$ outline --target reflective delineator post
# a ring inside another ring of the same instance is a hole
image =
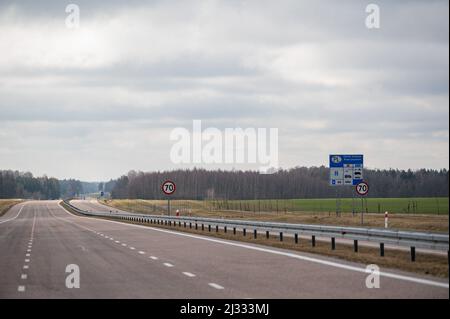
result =
[[[388,228],[388,211],[385,212],[385,218],[384,216],[385,222],[385,228]]]

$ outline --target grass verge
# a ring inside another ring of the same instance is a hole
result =
[[[361,214],[342,213],[338,216],[334,213],[323,212],[293,211],[283,211],[259,212],[234,210],[210,210],[206,209],[203,201],[195,201],[171,200],[172,212],[178,209],[182,216],[191,216],[215,218],[238,219],[292,223],[330,225],[343,226],[366,227],[384,227],[384,214],[379,214],[369,213],[364,215],[362,221]],[[393,229],[448,233],[449,229],[449,215],[415,214],[397,214],[391,213],[389,216],[389,228]],[[132,212],[147,214],[157,214],[166,213],[166,208],[167,202],[163,201],[149,200],[103,200],[99,203],[115,208]]]
[[[24,200],[16,199],[1,199],[0,202],[0,216],[2,216],[11,208],[15,205],[22,202]]]

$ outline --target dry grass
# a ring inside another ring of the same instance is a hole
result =
[[[439,277],[448,278],[448,261],[447,256],[421,253],[416,253],[416,261],[411,263],[409,251],[402,251],[390,249],[385,249],[385,256],[381,257],[377,248],[359,246],[357,254],[353,250],[353,246],[339,243],[336,243],[336,249],[331,251],[331,244],[321,241],[316,240],[316,246],[312,248],[311,241],[300,238],[298,244],[296,244],[293,237],[285,237],[281,243],[278,236],[270,236],[268,240],[263,233],[259,233],[256,239],[253,238],[253,233],[248,232],[244,237],[243,233],[238,231],[233,236],[233,231],[229,229],[226,234],[221,228],[218,233],[213,226],[210,233],[205,225],[203,232],[199,224],[197,231],[193,224],[191,229],[187,224],[187,228],[176,226],[169,226],[150,224],[155,227],[220,238],[258,244],[297,251],[323,255],[349,261],[365,264],[376,264],[381,267],[396,269],[426,275],[431,275]],[[148,224],[126,221],[121,222],[150,226]]]
[[[181,209],[181,216],[193,216],[214,218],[237,219],[280,222],[310,224],[363,227],[384,227],[384,214],[364,214],[364,221],[361,225],[361,214],[341,213],[339,217],[334,213],[312,212],[260,212],[236,211],[209,211],[197,201],[183,201],[183,205],[189,209]],[[389,228],[393,229],[423,231],[430,232],[449,232],[449,215],[437,215],[389,214]],[[119,209],[147,214],[160,214],[165,211],[167,201],[121,200],[107,200],[100,203]],[[173,212],[177,207],[177,201],[173,201]]]
[[[23,201],[19,199],[0,199],[0,216],[4,215],[11,207]]]

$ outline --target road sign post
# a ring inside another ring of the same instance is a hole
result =
[[[329,155],[330,181],[329,179],[330,186],[355,186],[363,181],[363,169],[364,155],[353,155],[349,154],[345,155],[341,155],[333,154],[335,155]],[[341,210],[341,200],[339,195],[338,188],[336,190],[336,216],[340,216]],[[355,207],[354,196],[352,202],[352,214],[355,215]]]
[[[170,195],[171,195],[175,192],[176,188],[176,187],[175,183],[169,180],[166,180],[166,181],[162,183],[161,188],[163,193],[168,196],[168,201],[167,208],[168,214],[170,217]]]
[[[361,182],[357,184],[355,190],[356,188],[356,192],[361,198],[361,204],[362,202],[361,211],[361,225],[363,225],[364,221],[364,196],[366,196],[368,194],[369,190],[369,185],[365,182]]]

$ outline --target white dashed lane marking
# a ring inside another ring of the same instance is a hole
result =
[[[149,258],[153,260],[158,260],[158,257],[154,256],[150,256]]]
[[[169,267],[173,267],[175,266],[169,263],[164,263],[164,266],[168,267],[171,268]]]
[[[209,286],[213,287],[213,288],[221,290],[225,288],[224,287],[219,285],[215,283],[209,283]]]
[[[25,259],[25,263],[26,263],[30,262],[30,259]]]
[[[129,247],[130,250],[135,250],[135,248],[133,247]]]
[[[28,265],[24,265],[23,268],[24,269],[28,269],[30,267]]]
[[[140,251],[137,253],[141,254],[145,254],[145,252],[144,251]]]
[[[18,291],[20,292],[24,292],[25,290],[25,286],[21,286],[23,285],[19,286],[18,287]]]
[[[22,274],[21,277],[21,279],[27,279],[27,274]]]
[[[195,277],[196,275],[189,272],[183,272],[184,275],[188,277]]]
[[[122,243],[122,247],[123,245],[124,247],[128,245],[126,243]]]

